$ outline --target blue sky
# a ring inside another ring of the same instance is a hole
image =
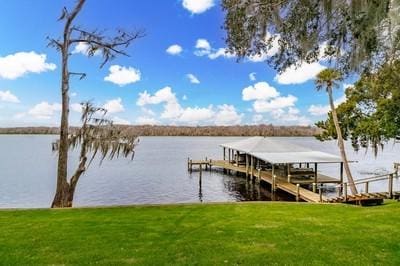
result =
[[[247,58],[238,63],[235,57],[225,52],[223,23],[224,17],[218,0],[161,0],[132,1],[116,0],[88,0],[75,22],[86,29],[107,29],[111,35],[114,28],[135,29],[145,29],[147,36],[136,41],[127,51],[131,57],[118,57],[100,69],[101,58],[97,56],[87,58],[84,45],[71,48],[70,71],[87,72],[87,77],[81,81],[74,79],[71,83],[71,122],[76,125],[79,121],[79,102],[90,100],[109,109],[109,117],[119,123],[132,124],[216,125],[255,124],[306,125],[325,118],[327,109],[327,97],[325,93],[316,91],[312,77],[324,67],[324,61],[303,65],[298,69],[292,69],[279,75],[262,60],[274,53],[274,47],[269,53],[257,58]],[[52,48],[47,47],[47,36],[56,37],[60,36],[63,24],[57,21],[63,6],[71,8],[75,1],[25,0],[0,1],[0,75],[0,127],[19,126],[58,125],[60,113],[60,55]],[[343,100],[343,87],[334,92],[337,103]]]

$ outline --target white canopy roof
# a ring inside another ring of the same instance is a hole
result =
[[[338,156],[319,151],[314,151],[308,148],[301,146],[279,139],[271,137],[253,137],[220,145],[223,147],[249,154],[257,158],[274,164],[285,163],[338,163],[342,162],[341,158]]]

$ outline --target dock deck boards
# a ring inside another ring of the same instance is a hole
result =
[[[390,198],[389,193],[385,192],[381,193],[377,192],[369,193],[363,193],[355,195],[347,195],[347,198],[342,196],[333,198],[328,198],[325,196],[301,187],[297,188],[297,184],[302,185],[314,183],[314,178],[304,178],[295,176],[291,178],[290,182],[288,182],[287,178],[280,175],[278,170],[275,175],[276,176],[275,183],[276,188],[286,192],[307,202],[311,202],[318,203],[316,202],[335,203],[354,203],[363,205],[365,203],[374,202],[378,204],[382,203],[384,199]],[[236,165],[235,163],[224,160],[188,160],[188,169],[192,169],[192,166],[198,166],[198,169],[211,169],[211,167],[215,167],[246,174],[251,174],[251,169],[242,164]],[[259,171],[253,168],[253,176],[269,184],[273,184],[272,172],[267,170]],[[326,183],[341,184],[340,180],[335,178],[318,173],[318,183]],[[390,196],[393,198],[400,198],[400,192],[395,192]]]
[[[233,164],[229,164],[227,161],[219,160],[212,160],[210,161],[203,161],[204,164],[207,163],[211,166],[222,168],[243,173],[246,173],[246,166],[238,166]],[[301,187],[299,189],[299,197],[304,200],[308,202],[320,202],[322,198],[322,202],[326,202],[327,198],[318,194]],[[276,187],[286,192],[295,196],[297,195],[297,187],[295,184],[287,182],[286,178],[281,177],[277,176],[276,181]],[[267,183],[272,184],[272,175],[271,171],[260,171],[260,179]],[[256,176],[258,175],[258,171],[254,171],[254,175]],[[200,160],[195,162],[199,165],[201,164]]]

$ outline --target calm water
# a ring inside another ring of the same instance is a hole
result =
[[[202,184],[200,188],[197,171],[191,174],[187,172],[187,157],[198,159],[207,157],[218,159],[222,157],[222,150],[217,144],[241,139],[236,137],[142,137],[133,161],[126,159],[117,159],[113,161],[104,161],[102,165],[94,162],[86,174],[81,177],[77,189],[74,206],[114,205],[162,203],[193,202],[217,202],[255,200],[270,200],[270,194],[267,188],[257,186],[246,182],[243,178],[225,175],[221,172],[203,172]],[[51,152],[51,143],[57,136],[6,136],[0,136],[0,208],[29,207],[49,207],[55,188],[56,162],[56,155]],[[357,178],[361,178],[384,173],[392,171],[393,161],[400,161],[400,145],[389,144],[381,154],[376,158],[370,153],[360,152],[355,154],[349,146],[349,158],[360,162],[352,164],[353,175]],[[337,154],[336,142],[326,142],[322,143],[312,138],[284,138],[289,141],[319,150]],[[336,165],[320,165],[319,170],[323,173],[337,177],[339,172]],[[383,190],[387,189],[387,183],[371,184],[370,190]],[[77,160],[77,152],[72,152],[70,163],[70,173]],[[395,189],[400,190],[399,181],[395,180]],[[287,199],[284,195],[278,195],[278,198]]]

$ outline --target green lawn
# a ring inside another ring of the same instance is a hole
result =
[[[318,265],[329,264],[344,265],[348,264],[361,265],[379,264],[383,265],[400,265],[400,202],[390,201],[384,205],[376,207],[359,207],[343,205],[324,205],[300,203],[259,203],[179,205],[76,209],[62,210],[8,210],[0,211],[0,265],[51,264],[85,264],[92,263],[120,265],[128,264],[149,265],[234,265],[297,264]]]

